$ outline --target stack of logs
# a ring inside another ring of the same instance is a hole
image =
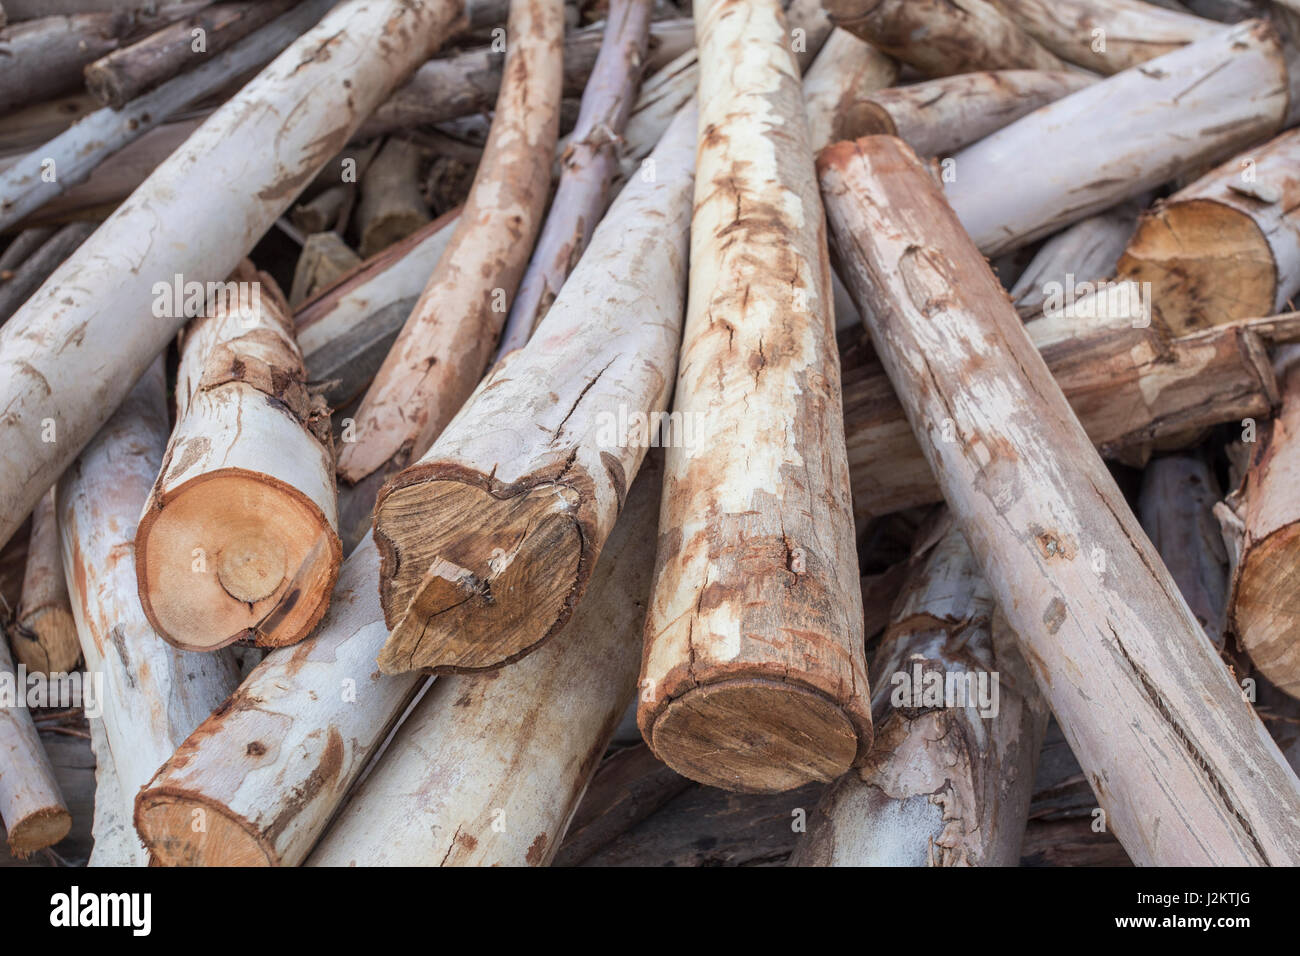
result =
[[[1300,188],[1300,5],[1286,0],[693,0],[329,0],[0,3],[0,719],[0,815],[14,856],[97,865],[1249,865],[1300,864],[1300,442]],[[94,747],[93,816],[47,752],[39,726]]]

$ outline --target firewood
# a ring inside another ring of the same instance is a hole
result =
[[[37,148],[0,174],[0,228],[15,223],[90,174],[105,158],[202,97],[228,84],[230,77],[265,64],[319,20],[332,5],[326,0],[307,0],[219,55],[116,110],[106,107],[87,116],[54,139]]]
[[[1201,454],[1191,452],[1154,457],[1144,471],[1138,510],[1142,526],[1156,548],[1184,598],[1218,651],[1224,648],[1224,616],[1227,600],[1227,555],[1213,508],[1221,496],[1217,481]]]
[[[27,21],[48,16],[92,13],[166,11],[174,6],[184,12],[177,15],[183,16],[208,4],[191,0],[5,0],[5,8],[11,22]]]
[[[1282,388],[1282,406],[1272,424],[1263,428],[1254,446],[1250,467],[1240,488],[1236,489],[1218,512],[1233,561],[1228,624],[1256,668],[1282,691],[1300,698],[1300,646],[1296,639],[1300,600],[1292,578],[1295,570],[1300,516],[1293,480],[1298,466],[1297,443],[1290,440],[1300,426],[1300,346],[1291,345],[1277,352],[1276,369]]]
[[[341,561],[328,413],[322,402],[310,395],[288,308],[274,282],[247,263],[234,273],[221,302],[211,300],[185,333],[177,376],[177,420],[161,469],[141,515],[135,541],[140,598],[150,622],[163,638],[182,650],[213,650],[242,639],[263,647],[293,644],[305,637],[323,616]]]
[[[833,22],[930,78],[986,70],[1030,69],[1060,71],[1069,66],[1041,46],[993,3],[986,0],[826,0],[825,6]]]
[[[8,319],[81,244],[97,227],[98,223],[76,222],[64,226],[52,235],[24,260],[9,279],[0,286],[0,324]],[[39,230],[26,230],[23,236]]]
[[[1247,150],[1162,202],[1143,216],[1119,263],[1119,276],[1150,283],[1156,318],[1176,333],[1218,324],[1238,318],[1280,312],[1300,288],[1300,200],[1300,175],[1294,169],[1300,158],[1300,130],[1292,130],[1261,146]]]
[[[700,54],[700,133],[690,259],[690,292],[673,408],[694,434],[668,447],[656,587],[647,621],[638,724],[657,757],[686,777],[732,790],[778,791],[836,778],[865,754],[871,735],[859,586],[842,430],[840,387],[830,306],[830,273],[798,75],[786,41],[786,25],[776,2],[701,1],[696,5],[697,48]]]
[[[148,859],[136,836],[131,820],[128,802],[123,794],[102,718],[87,718],[95,761],[95,779],[92,828],[93,846],[87,867],[122,867],[147,866]]]
[[[16,271],[55,231],[54,226],[40,226],[24,230],[12,239],[0,255],[0,289],[4,289],[3,283],[11,282]]]
[[[259,2],[221,3],[209,6],[190,17],[173,23],[137,42],[114,51],[87,65],[84,70],[86,89],[104,105],[118,110],[135,98],[225,49],[288,10],[300,0],[263,0]],[[202,31],[203,49],[195,50],[195,30]]]
[[[531,342],[495,368],[427,454],[394,477],[382,490],[376,506],[375,539],[382,557],[381,597],[392,634],[377,661],[386,673],[431,667],[438,673],[492,669],[533,651],[563,628],[581,599],[632,482],[667,410],[684,308],[695,145],[695,110],[681,112],[653,155],[654,179],[635,179],[619,197]],[[521,415],[532,425],[521,432]]]
[[[53,489],[39,501],[32,515],[32,527],[21,599],[10,634],[14,655],[30,672],[50,675],[70,673],[81,656],[60,550],[59,525]]]
[[[836,29],[831,34],[803,78],[803,96],[806,108],[810,139],[814,149],[844,138],[854,138],[866,131],[859,129],[864,119],[862,109],[867,96],[892,85],[898,77],[897,64],[869,44],[843,29]]]
[[[1034,768],[1048,720],[1048,709],[1010,634],[996,612],[991,594],[962,535],[946,519],[926,539],[914,557],[909,577],[894,607],[891,624],[871,665],[875,744],[862,770],[848,773],[828,789],[789,863],[806,866],[1015,866],[1019,861],[1034,779]]]
[[[491,677],[473,675],[438,679],[396,734],[379,765],[358,788],[308,861],[313,865],[548,866],[621,716],[634,696],[640,652],[640,633],[653,574],[654,554],[643,543],[655,533],[663,467],[652,460],[628,492],[628,502],[592,578],[590,595],[576,612],[568,630],[528,659]]]
[[[1092,283],[1115,276],[1118,261],[1134,232],[1139,214],[1144,204],[1140,200],[1123,203],[1103,213],[1083,219],[1047,239],[1010,288],[1010,294],[1020,314],[1026,317],[1039,313],[1053,288],[1065,288],[1067,284]]]
[[[58,842],[68,834],[72,821],[25,702],[26,683],[18,681],[13,662],[5,642],[0,640],[0,678],[11,686],[15,695],[24,695],[22,706],[10,701],[0,708],[0,820],[4,825],[10,853],[22,858]]]
[[[946,186],[947,198],[968,233],[985,255],[994,255],[1026,243],[1149,190],[1199,164],[1221,160],[1279,129],[1287,107],[1287,68],[1275,31],[1262,21],[1251,21],[1124,71],[1041,108],[955,154],[951,161],[953,174]],[[1043,162],[1033,144],[1052,143],[1053,162]],[[1106,135],[1099,139],[1092,126],[1097,116],[1106,116]],[[996,189],[999,182],[1015,182],[1015,189]]]
[[[319,232],[308,237],[296,264],[289,302],[291,307],[296,308],[309,298],[332,285],[340,278],[361,265],[361,257],[343,242],[342,238],[335,232]]]
[[[380,481],[423,454],[463,403],[483,375],[541,223],[550,184],[550,166],[558,131],[561,84],[562,2],[513,0],[510,13],[508,60],[487,147],[469,199],[445,251],[356,414],[356,441],[342,445],[337,472],[346,483],[357,486],[372,475]]]
[[[63,558],[88,673],[103,675],[103,725],[113,759],[114,775],[125,803],[119,808],[128,822],[133,847],[140,847],[129,824],[134,796],[185,738],[233,691],[239,680],[234,660],[228,651],[202,654],[179,650],[162,641],[147,619],[136,590],[135,523],[149,495],[162,462],[168,434],[163,362],[155,360],[118,410],[61,479],[58,489]]]
[[[499,348],[500,356],[522,347],[544,316],[590,241],[593,231],[607,208],[610,185],[618,169],[617,147],[639,87],[647,43],[651,0],[610,0],[604,38],[582,101],[581,112],[563,154],[561,175],[550,209],[533,254],[512,303]]]
[[[1300,835],[1292,824],[1300,809],[1300,784],[1245,701],[1128,508],[991,271],[921,161],[897,139],[879,136],[834,146],[821,155],[822,183],[831,233],[846,279],[925,454],[1037,681],[1089,776],[1111,827],[1137,864],[1293,863],[1300,858]],[[1125,734],[1114,733],[1114,715],[1124,714]]]
[[[342,214],[348,206],[355,190],[351,184],[329,187],[307,202],[294,207],[289,214],[292,224],[305,234],[310,235],[331,230],[342,232],[344,225],[340,220]]]
[[[920,156],[944,155],[979,140],[1036,109],[1095,83],[1094,78],[1084,73],[1034,70],[1002,70],[959,74],[877,92],[854,104],[854,122],[826,142],[872,134],[895,135],[907,142]]]
[[[340,150],[358,124],[415,65],[427,58],[465,14],[462,0],[432,0],[416,5],[400,0],[371,3],[348,2],[337,7],[232,98],[154,172],[147,182],[88,240],[0,330],[0,470],[0,539],[4,541],[122,400],[133,383],[186,320],[184,311],[142,322],[155,297],[154,286],[179,273],[186,282],[224,279],[327,159]],[[43,420],[55,424],[58,441],[42,441]],[[240,184],[235,194],[215,185],[234,181]]]
[[[421,149],[409,140],[390,138],[369,166],[361,182],[361,196],[357,215],[361,257],[368,258],[407,236],[429,222],[431,218],[421,190],[419,174],[422,158]]]
[[[1193,15],[1161,9],[1140,0],[992,0],[1004,13],[1044,47],[1068,62],[1105,75],[1113,74],[1202,39],[1210,38],[1225,29],[1222,24]]]

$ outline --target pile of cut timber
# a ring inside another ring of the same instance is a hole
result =
[[[0,23],[0,819],[15,865],[568,865],[1300,865],[1300,223],[1300,5],[1073,0],[342,0],[68,2],[42,17],[39,4],[4,3]]]

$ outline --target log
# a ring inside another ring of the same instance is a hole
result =
[[[1294,490],[1300,454],[1291,438],[1300,426],[1300,347],[1293,345],[1278,351],[1275,368],[1282,386],[1282,405],[1271,426],[1265,426],[1253,448],[1250,467],[1240,488],[1236,489],[1219,512],[1233,561],[1228,624],[1257,670],[1276,687],[1294,697],[1300,697],[1300,646],[1296,639],[1300,607],[1293,578],[1300,535],[1300,514]]]
[[[1022,317],[1028,317],[1041,312],[1052,289],[1056,287],[1065,288],[1066,284],[1089,283],[1108,279],[1115,275],[1118,261],[1135,230],[1138,217],[1144,204],[1140,200],[1127,202],[1104,212],[1081,220],[1048,239],[1037,252],[1010,289],[1011,297]]]
[[[0,820],[4,825],[10,853],[20,858],[59,842],[69,833],[72,821],[26,704],[26,681],[19,682],[7,645],[0,640],[0,682],[8,683],[14,697],[21,695],[21,706],[11,700],[0,708]]]
[[[591,591],[567,631],[530,658],[489,678],[478,675],[440,678],[401,726],[377,768],[360,785],[308,861],[312,866],[544,866],[550,863],[621,716],[635,695],[642,627],[655,559],[643,542],[654,534],[663,468],[653,461],[628,492],[628,503],[593,577]]]
[[[394,137],[389,139],[370,165],[361,181],[360,200],[357,216],[360,241],[359,250],[362,258],[369,258],[427,224],[431,219],[422,193],[419,173],[422,160],[422,150],[410,141]]]
[[[890,86],[896,81],[898,73],[897,64],[874,47],[845,30],[837,29],[832,32],[803,79],[803,96],[806,107],[810,141],[815,149],[840,139],[855,138],[863,133],[859,128],[864,120],[862,107],[869,95]]]
[[[124,803],[118,808],[127,822],[133,848],[140,854],[140,845],[129,822],[135,794],[194,729],[223,702],[239,683],[235,660],[229,651],[202,654],[179,650],[162,641],[147,619],[136,591],[135,525],[162,463],[169,430],[163,361],[156,360],[113,416],[61,479],[58,488],[63,558],[87,672],[103,675],[103,726]]]
[[[1267,315],[1283,311],[1289,299],[1300,290],[1300,203],[1300,174],[1294,169],[1300,160],[1300,130],[1291,130],[1263,146],[1249,148],[1159,204],[1142,217],[1118,265],[1119,276],[1150,284],[1156,319],[1177,334],[1253,315]]]
[[[332,5],[325,0],[308,0],[233,47],[117,110],[106,107],[84,118],[52,140],[34,150],[0,174],[0,228],[15,223],[65,191],[68,186],[82,181],[107,157],[199,99],[228,85],[231,79],[268,62],[313,25]]]
[[[23,583],[22,598],[9,633],[15,658],[31,672],[50,676],[71,673],[81,654],[60,552],[59,524],[53,490],[42,498],[32,515],[32,528]]]
[[[1136,521],[995,278],[921,161],[896,138],[870,137],[822,153],[822,184],[833,241],[846,279],[920,444],[1044,695],[1048,700],[1107,815],[1108,825],[1137,864],[1283,864],[1300,860],[1300,834],[1292,824],[1300,810],[1300,785],[1223,665]],[[1124,714],[1125,733],[1115,734],[1115,714]],[[946,420],[954,440],[943,440]]]
[[[996,611],[991,594],[961,533],[946,519],[922,542],[893,610],[892,621],[871,664],[875,740],[870,758],[860,771],[848,773],[827,790],[789,864],[797,866],[1014,866],[1018,864],[1034,782],[1034,769],[1047,725],[1048,709],[1010,633]]]
[[[669,443],[654,597],[647,617],[638,724],[657,757],[686,777],[730,790],[776,792],[836,778],[864,756],[871,737],[861,604],[842,431],[840,388],[830,302],[830,275],[798,75],[785,38],[786,24],[775,2],[700,1],[696,8],[701,113],[690,261],[690,291],[673,409],[693,428],[690,442]]]
[[[894,135],[904,140],[922,157],[948,154],[978,140],[1045,105],[1093,84],[1096,80],[1085,73],[1035,70],[1001,70],[960,74],[889,89],[882,89],[854,104],[854,122],[826,142],[872,134]]]
[[[510,309],[498,352],[502,356],[523,346],[546,314],[589,242],[608,205],[610,185],[618,169],[617,146],[636,98],[646,51],[651,10],[651,0],[610,0],[604,38],[588,85],[582,97],[580,114],[561,157],[561,173],[551,208]]]
[[[338,467],[339,477],[354,487],[372,475],[380,482],[425,452],[483,376],[541,223],[550,184],[550,166],[558,130],[561,83],[562,2],[554,0],[536,4],[512,0],[508,61],[489,140],[469,199],[445,251],[356,413],[356,442],[343,444]]]
[[[320,232],[309,235],[296,264],[289,301],[291,307],[296,308],[307,299],[332,285],[339,279],[361,265],[361,258],[334,232]]]
[[[188,329],[182,342],[176,387],[177,419],[158,477],[143,508],[135,538],[139,595],[147,616],[161,637],[182,650],[215,650],[240,640],[267,647],[298,643],[316,626],[324,612],[342,560],[328,411],[320,399],[310,394],[288,307],[274,281],[245,262],[222,291],[216,293]]]
[[[1140,0],[996,0],[997,7],[1044,47],[1065,61],[1104,75],[1111,75],[1200,40],[1212,37],[1225,28],[1222,24],[1190,14],[1161,9]]]
[[[140,321],[154,298],[153,285],[179,273],[188,281],[223,280],[325,162],[342,148],[357,125],[414,66],[426,58],[463,18],[465,5],[457,0],[385,0],[371,3],[349,2],[336,8],[232,98],[154,172],[147,182],[86,242],[0,331],[0,406],[7,410],[0,422],[0,541],[6,539],[124,397],[132,384],[185,321],[184,312],[158,320]],[[58,441],[41,441],[43,419],[54,419]],[[213,183],[239,181],[238,194],[211,187]]]
[[[140,845],[131,822],[129,803],[123,794],[102,718],[87,718],[91,747],[95,761],[92,828],[93,846],[87,867],[122,867],[145,866],[149,863],[147,857]]]
[[[346,225],[341,219],[342,215],[350,209],[355,190],[353,186],[349,184],[329,187],[307,202],[294,207],[289,214],[290,222],[304,234],[311,235],[331,230],[335,230],[342,233]]]
[[[89,222],[75,222],[64,226],[54,233],[15,270],[11,278],[0,287],[0,324],[12,316],[18,309],[40,286],[85,240],[94,231],[98,224]],[[35,230],[26,230],[24,236]]]
[[[15,272],[56,230],[51,226],[42,226],[24,230],[11,240],[0,255],[0,283],[7,283],[11,281]]]
[[[564,628],[581,599],[642,460],[664,421],[668,439],[680,438],[666,414],[675,369],[685,298],[696,130],[694,109],[681,112],[655,151],[654,180],[635,179],[621,194],[533,339],[495,368],[426,455],[391,479],[376,501],[374,535],[382,560],[380,594],[391,635],[377,661],[381,670],[392,673],[428,667],[441,674],[491,669],[529,654]]]
[[[988,70],[1032,69],[1060,71],[1069,67],[1039,44],[991,2],[984,0],[827,0],[824,4],[832,22],[928,77],[934,77]]]
[[[132,45],[115,50],[87,65],[84,70],[86,88],[102,105],[120,109],[133,99],[202,62],[203,58],[219,53],[290,9],[299,0],[264,0],[260,2],[221,3],[207,6],[195,15],[171,24]],[[195,49],[195,30],[202,31],[203,49]]]
[[[1144,471],[1138,506],[1138,515],[1144,530],[1156,548],[1185,600],[1217,650],[1224,649],[1224,618],[1227,602],[1227,553],[1213,510],[1221,495],[1217,480],[1201,454],[1191,452],[1154,457]]]
[[[1287,108],[1287,67],[1274,29],[1261,21],[1251,21],[1124,71],[1040,109],[956,153],[952,160],[955,174],[946,185],[947,199],[982,253],[991,257],[1046,235],[1156,187],[1187,170],[1221,160],[1279,129]],[[1106,116],[1106,135],[1099,139],[1092,125],[1098,116]],[[1053,162],[1042,162],[1041,143],[1051,142]],[[1015,182],[1015,190],[995,189],[996,183]]]
[[[207,5],[189,0],[5,0],[5,8],[10,22],[26,21],[53,15],[69,15],[85,13],[127,12],[155,11],[175,7],[187,11]]]

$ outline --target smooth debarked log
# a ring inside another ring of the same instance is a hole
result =
[[[784,19],[774,1],[700,0],[696,5],[697,47],[700,53],[700,113],[687,313],[672,412],[691,426],[690,442],[669,442],[654,595],[647,619],[638,719],[643,736],[660,759],[688,778],[732,790],[772,792],[836,778],[866,754],[871,731],[859,588],[831,304],[830,271],[797,67],[790,53]]]
[[[30,672],[48,675],[65,674],[73,669],[81,655],[64,572],[60,546],[58,514],[52,490],[41,499],[32,514],[32,528],[23,583],[22,597],[9,632],[14,655]]]
[[[126,822],[134,854],[144,855],[130,822],[134,796],[183,741],[238,685],[238,670],[229,651],[204,654],[178,650],[160,639],[146,617],[137,593],[133,536],[136,522],[161,466],[169,432],[164,365],[160,358],[151,365],[124,402],[58,482],[63,561],[88,674],[103,674],[103,729],[112,758],[110,776],[120,788],[118,812]]]
[[[627,493],[628,501],[592,577],[590,592],[565,632],[529,658],[494,675],[440,677],[402,725],[374,771],[359,786],[309,860],[314,866],[548,866],[623,712],[634,697],[640,652],[640,635],[654,567],[653,550],[643,545],[655,532],[663,466],[651,460]]]
[[[1123,278],[1150,283],[1155,318],[1176,334],[1249,316],[1279,313],[1300,288],[1300,142],[1300,130],[1291,130],[1268,143],[1243,152],[1160,203],[1142,217],[1119,262],[1118,274]]]
[[[1106,813],[1107,824],[1137,864],[1196,865],[1294,864],[1300,860],[1300,786],[1188,607],[1062,394],[992,272],[921,161],[898,139],[880,136],[837,145],[821,155],[823,196],[842,272],[948,503],[1031,669]]]
[[[1154,188],[1184,172],[1219,161],[1280,129],[1287,106],[1288,69],[1275,30],[1261,21],[1250,21],[1105,79],[1038,110],[954,154],[946,195],[966,230],[984,255],[993,256],[1027,243]],[[1042,150],[1050,142],[1050,159]],[[1096,123],[1105,116],[1104,131]]]
[[[635,178],[619,196],[533,338],[496,367],[426,455],[394,477],[382,490],[376,507],[375,538],[382,558],[381,595],[392,634],[377,662],[388,673],[432,667],[438,673],[492,669],[530,652],[562,629],[581,599],[648,447],[689,437],[666,413],[675,372],[684,306],[696,136],[696,110],[686,107],[653,152],[654,179]]]
[[[464,17],[464,3],[453,0],[349,2],[337,6],[213,115],[122,205],[0,330],[0,481],[0,540],[5,540],[114,410],[157,353],[165,347],[187,318],[183,311],[148,320],[160,283],[223,280],[323,165],[341,150],[358,124],[415,65],[427,58]],[[43,421],[53,420],[58,441],[42,441]],[[236,192],[213,187],[226,182],[239,182]]]
[[[1004,623],[998,615],[991,594],[960,531],[945,518],[918,550],[871,668],[875,738],[868,762],[832,785],[810,817],[807,835],[799,841],[790,866],[1018,866],[1034,781],[1034,769],[1047,724],[1049,710]]]
[[[23,260],[11,277],[0,286],[0,324],[8,319],[75,250],[97,228],[98,222],[73,222],[60,228]]]

